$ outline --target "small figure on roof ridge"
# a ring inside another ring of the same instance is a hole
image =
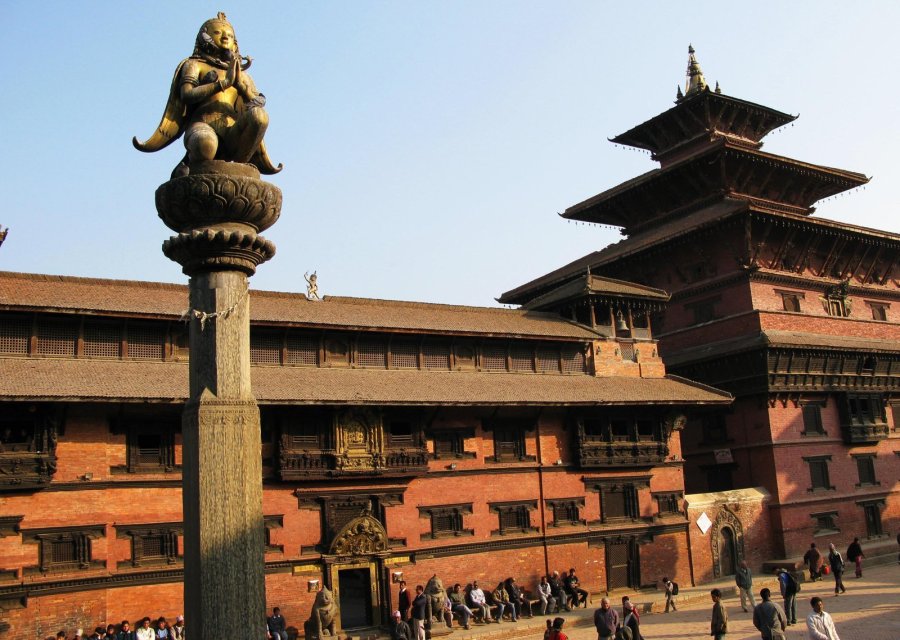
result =
[[[317,278],[317,274],[315,270],[311,275],[307,272],[303,275],[307,283],[307,298],[310,300],[320,301],[321,299],[318,293]]]

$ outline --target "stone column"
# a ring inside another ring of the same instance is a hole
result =
[[[162,220],[179,234],[162,243],[165,255],[182,265],[184,273],[190,276],[190,396],[183,413],[183,499],[185,578],[184,583],[185,617],[192,637],[204,640],[222,636],[250,639],[262,637],[265,612],[265,583],[260,418],[250,381],[249,279],[258,265],[274,255],[274,245],[257,234],[274,224],[280,213],[282,195],[278,188],[259,179],[259,172],[251,165],[210,160],[190,167],[190,175],[166,181],[156,192],[156,206]]]

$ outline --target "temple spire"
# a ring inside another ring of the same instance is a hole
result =
[[[699,63],[696,58],[693,46],[689,44],[689,56],[686,75],[686,84],[684,97],[688,97],[705,90],[709,87],[708,86]]]

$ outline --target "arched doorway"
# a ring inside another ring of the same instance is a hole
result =
[[[727,576],[736,574],[737,557],[734,531],[729,527],[726,526],[719,529],[719,556],[720,576]]]
[[[744,540],[743,527],[739,518],[726,505],[722,505],[710,531],[711,554],[713,565],[713,577],[718,578],[735,574],[738,564],[744,557]]]

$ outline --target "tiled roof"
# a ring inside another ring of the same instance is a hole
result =
[[[548,308],[555,304],[590,294],[597,297],[616,298],[628,298],[658,302],[667,302],[670,297],[668,293],[660,289],[606,277],[586,274],[549,291],[525,304],[524,308],[530,309],[541,308]]]
[[[261,404],[383,404],[492,406],[497,405],[540,405],[544,406],[622,404],[729,404],[732,397],[727,393],[673,376],[664,378],[596,377],[585,375],[561,375],[356,369],[333,369],[259,366],[252,369],[253,392]],[[146,401],[183,402],[188,390],[188,365],[184,363],[77,359],[25,358],[0,358],[0,397],[7,400]]]
[[[534,338],[588,340],[596,337],[596,333],[553,314],[533,311],[328,296],[322,301],[309,301],[304,294],[251,290],[251,322],[279,323],[352,330],[360,329],[530,337]],[[0,308],[144,316],[171,319],[178,318],[187,307],[188,290],[186,286],[161,283],[0,272]]]

